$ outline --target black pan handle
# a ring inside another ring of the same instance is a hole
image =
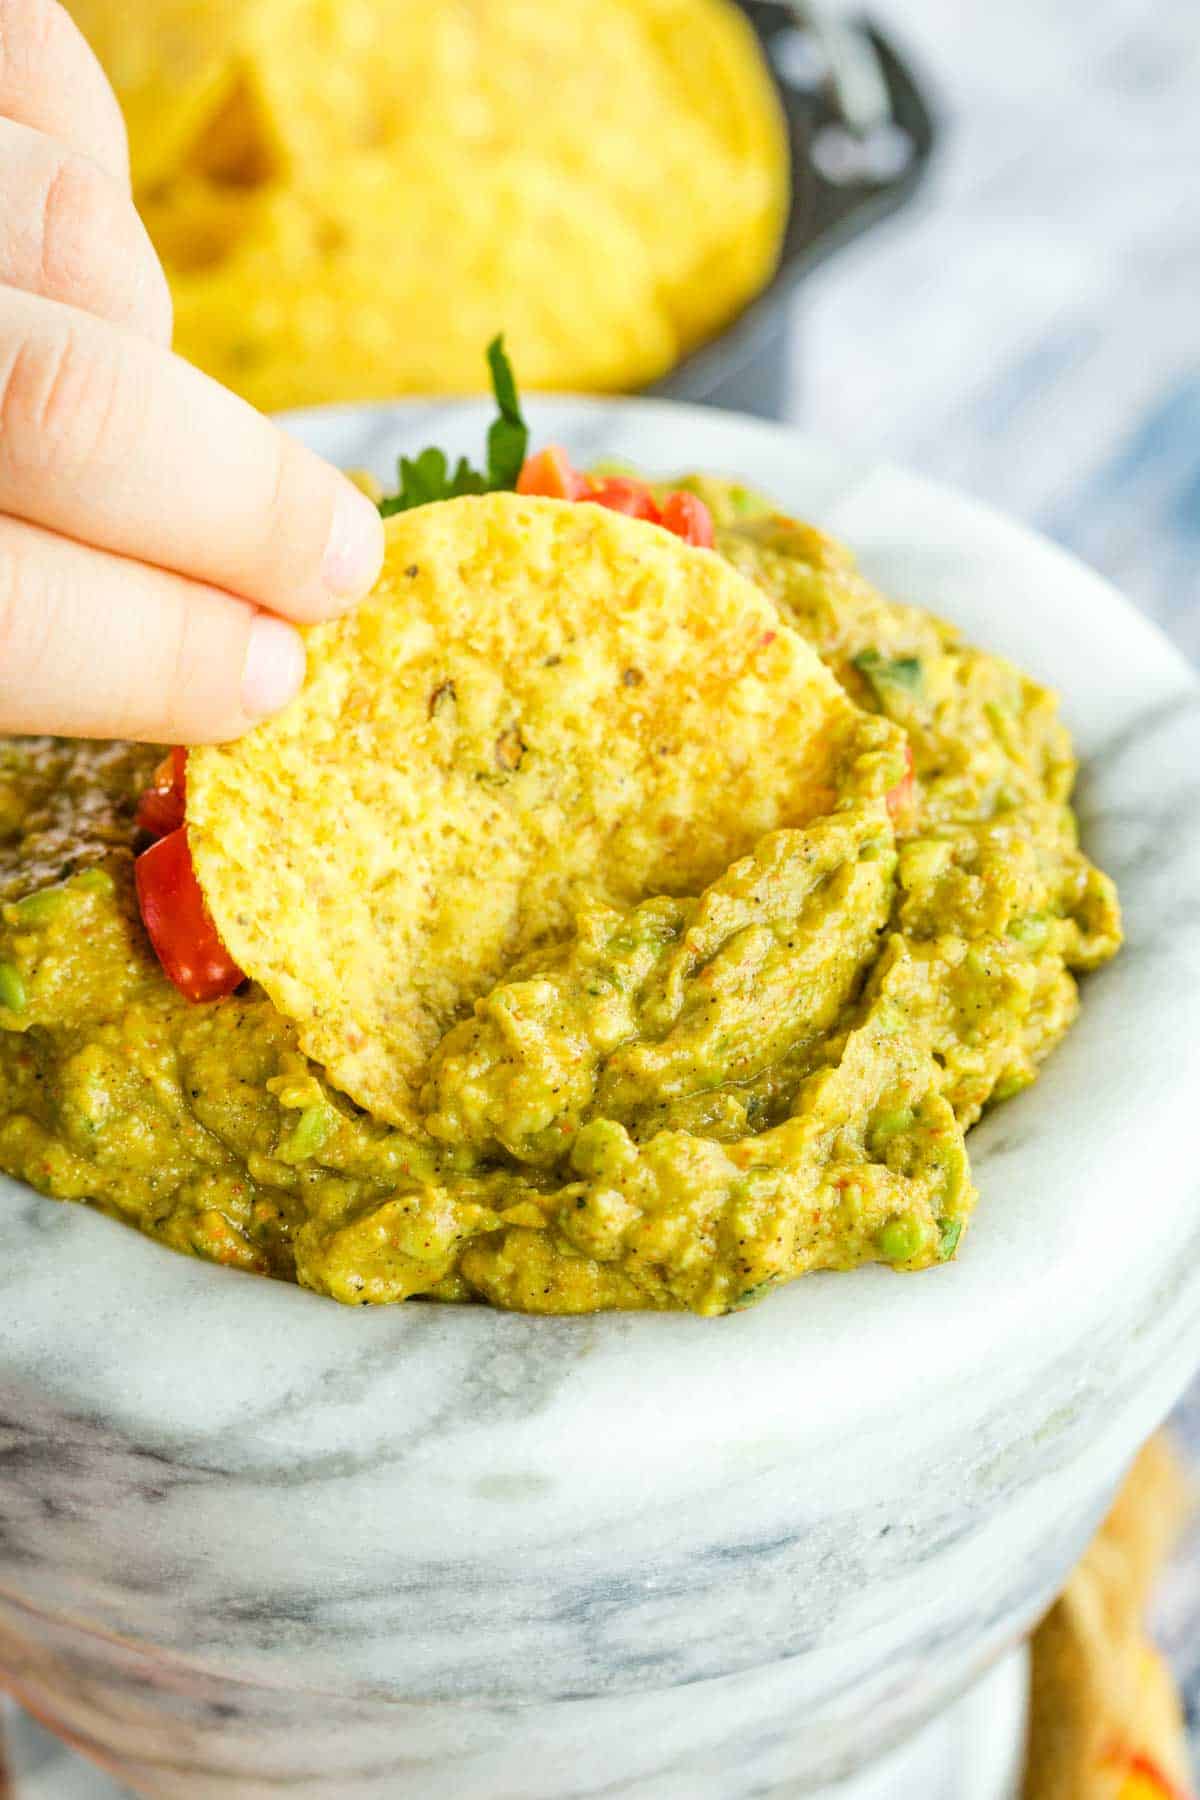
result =
[[[937,132],[933,111],[915,74],[889,40],[867,22],[839,19],[835,36],[844,49],[848,34],[856,38],[856,69],[873,68],[882,84],[887,106],[860,81],[851,95],[828,49],[829,38],[813,25],[820,10],[776,0],[741,0],[774,75],[787,120],[792,159],[792,198],[779,267],[764,292],[718,337],[692,353],[650,391],[673,399],[697,401],[778,417],[787,412],[788,303],[801,280],[830,255],[905,206],[919,189],[934,154]]]

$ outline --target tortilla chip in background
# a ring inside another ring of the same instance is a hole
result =
[[[790,156],[785,119],[758,41],[733,0],[594,0],[585,34],[574,11],[537,0],[475,0],[471,6],[419,6],[400,0],[70,0],[111,74],[129,118],[138,199],[173,286],[179,351],[265,409],[417,391],[474,392],[481,386],[479,349],[502,324],[527,387],[608,390],[646,385],[733,317],[768,279],[778,259],[790,196]]]
[[[1022,1800],[1185,1800],[1192,1791],[1179,1698],[1168,1668],[1144,1636],[1142,1620],[1154,1578],[1193,1504],[1192,1483],[1169,1439],[1160,1434],[1143,1449],[1105,1523],[1032,1640],[1031,1702],[1027,1768]]]
[[[672,89],[680,108],[719,149],[728,189],[720,204],[731,209],[726,216],[744,220],[738,232],[714,230],[709,246],[681,276],[674,317],[686,352],[709,336],[730,316],[729,291],[749,297],[765,286],[775,269],[791,199],[791,152],[788,128],[755,31],[740,6],[721,5],[699,20],[693,0],[635,0],[642,27],[656,46],[662,79]],[[706,206],[694,174],[689,179],[686,148],[681,141],[671,182]],[[663,188],[651,196],[661,215]],[[701,167],[711,164],[711,148]]]
[[[635,381],[648,380],[678,357],[680,341],[660,309],[645,304],[652,277],[642,241],[611,201],[593,198],[581,181],[522,151],[497,153],[485,188],[461,158],[424,147],[408,161],[412,189],[406,192],[402,223],[394,209],[396,174],[389,158],[375,153],[298,193],[290,187],[213,191],[191,180],[183,236],[180,213],[166,200],[143,207],[155,241],[172,246],[177,349],[269,412],[286,409],[308,399],[353,400],[387,384],[393,392],[477,389],[484,345],[502,318],[508,347],[525,388],[553,386],[568,365],[581,387],[613,388],[633,370]],[[507,221],[504,254],[494,257],[488,248],[498,207]],[[430,318],[432,271],[455,299]],[[564,259],[560,276],[547,280],[547,245]]]
[[[493,173],[515,159],[562,183],[582,207],[614,211],[638,240],[652,280],[641,296],[654,310],[655,289],[684,348],[710,331],[733,286],[753,292],[771,273],[789,200],[790,154],[777,96],[757,39],[740,9],[724,0],[595,0],[585,35],[574,12],[535,0],[476,0],[472,6],[412,7],[407,0],[272,0],[253,28],[255,67],[266,114],[303,182],[335,178],[362,154],[386,159],[393,185],[383,216],[396,233],[427,152],[431,161],[446,157],[461,170],[460,196],[477,189],[485,207],[474,221],[477,253],[504,260],[509,219],[503,196],[492,193]],[[554,240],[538,259],[543,282],[571,257]],[[590,272],[600,271],[600,245]]]
[[[526,949],[566,934],[581,890],[624,905],[654,893],[696,893],[767,831],[830,811],[839,793],[879,805],[904,768],[904,737],[885,721],[859,712],[767,599],[713,553],[690,548],[661,529],[591,506],[501,494],[425,506],[390,521],[385,575],[360,610],[308,632],[309,674],[299,700],[234,745],[194,750],[189,757],[188,818],[195,866],[216,924],[232,955],[299,1027],[302,1046],[354,1100],[383,1118],[404,1124],[436,1042]]]
[[[223,105],[235,81],[239,55],[258,14],[271,0],[92,0],[67,0],[68,8],[101,61],[120,99],[127,121],[135,188],[141,189],[172,177],[205,127]]]

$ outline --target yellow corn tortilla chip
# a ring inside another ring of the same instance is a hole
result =
[[[105,0],[68,0],[68,8],[102,63],[122,103],[128,127],[134,184],[139,190],[169,179],[228,99],[236,81],[239,57],[261,11],[275,0]]]
[[[527,387],[608,390],[645,385],[734,316],[769,277],[778,256],[789,204],[790,154],[783,111],[756,37],[732,0],[593,0],[584,33],[575,12],[534,0],[475,0],[467,7],[394,0],[69,0],[112,78],[128,115],[137,197],[173,287],[179,351],[265,409],[424,391],[476,391],[481,384],[479,346],[503,326]]]
[[[301,195],[289,188],[207,190],[189,178],[186,234],[179,236],[180,213],[171,202],[156,202],[143,209],[153,236],[172,251],[177,350],[269,411],[312,398],[350,401],[366,393],[478,388],[482,345],[493,336],[499,319],[525,388],[553,386],[568,369],[575,384],[594,389],[619,385],[630,372],[647,381],[676,358],[680,343],[659,309],[645,302],[652,275],[641,239],[608,199],[593,200],[582,181],[518,151],[497,152],[484,185],[460,156],[421,149],[407,160],[401,254],[397,254],[396,173],[385,157],[362,158]],[[547,280],[547,245],[575,271],[590,270],[586,292],[569,278]],[[435,323],[429,313],[432,270],[453,302]],[[505,254],[491,259],[487,249],[498,211],[505,217]],[[412,331],[408,320],[430,320]]]
[[[233,745],[195,750],[189,759],[188,818],[196,870],[218,929],[233,956],[298,1026],[303,1047],[355,1101],[389,1121],[405,1123],[429,1058],[444,1032],[528,948],[567,933],[574,901],[584,890],[621,905],[654,893],[696,892],[769,830],[829,811],[839,793],[879,801],[903,771],[903,737],[885,721],[860,713],[761,593],[713,553],[692,549],[662,530],[592,506],[500,494],[427,506],[391,521],[385,575],[359,611],[308,632],[309,673],[303,693],[286,711]]]

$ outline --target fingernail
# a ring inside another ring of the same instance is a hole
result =
[[[346,480],[339,487],[331,533],[325,554],[322,572],[325,586],[335,598],[349,602],[362,598],[373,585],[380,571],[384,552],[383,524],[376,506]]]
[[[251,625],[242,677],[242,703],[245,713],[256,720],[279,711],[295,696],[303,682],[306,666],[306,656],[303,641],[296,630],[282,621],[265,615],[258,615]]]

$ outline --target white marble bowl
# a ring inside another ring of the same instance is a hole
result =
[[[1061,689],[1084,762],[1079,802],[1087,846],[1121,883],[1129,947],[1086,986],[1081,1022],[1035,1088],[999,1111],[971,1140],[983,1200],[960,1262],[913,1278],[878,1269],[803,1280],[750,1313],[713,1321],[657,1315],[545,1320],[419,1305],[362,1312],[172,1255],[101,1218],[8,1184],[0,1196],[0,1406],[4,1466],[0,1524],[0,1662],[17,1694],[145,1794],[554,1800],[600,1795],[662,1800],[797,1794],[863,1765],[934,1713],[1020,1635],[1062,1580],[1135,1447],[1163,1415],[1200,1358],[1200,1188],[1192,1130],[1200,1113],[1200,691],[1179,658],[1114,592],[1065,556],[966,500],[775,427],[655,403],[535,406],[536,435],[665,470],[696,466],[747,476],[846,539],[885,590],[941,611]],[[296,424],[324,452],[386,470],[400,445],[478,446],[484,414],[471,407],[315,413]]]

